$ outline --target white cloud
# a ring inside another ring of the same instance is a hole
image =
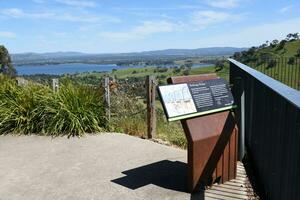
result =
[[[218,24],[227,21],[236,21],[241,19],[242,17],[242,15],[231,14],[226,12],[219,12],[208,10],[204,10],[206,11],[197,11],[191,14],[191,23],[198,27],[195,28],[198,29],[202,29],[207,27],[208,26]]]
[[[16,34],[12,32],[8,31],[0,31],[0,38],[16,38]]]
[[[93,1],[81,0],[57,0],[55,1],[66,5],[78,7],[96,7],[97,4]]]
[[[281,13],[285,13],[290,10],[294,7],[293,5],[290,5],[283,7],[278,11]]]
[[[300,18],[296,18],[278,22],[269,23],[253,26],[239,30],[235,30],[230,32],[225,32],[221,35],[209,37],[202,40],[198,40],[195,45],[206,46],[231,46],[248,47],[262,44],[264,42],[267,40],[280,39],[284,38],[289,33],[300,32]]]
[[[29,18],[47,18],[54,17],[54,13],[44,12],[30,13],[25,12],[21,9],[15,8],[12,8],[8,9],[4,9],[0,12],[4,15],[14,18],[24,18],[22,17]]]
[[[45,0],[33,0],[33,2],[38,3],[45,3]]]
[[[220,8],[224,8],[228,9],[230,8],[234,8],[238,6],[241,0],[206,0],[206,3],[211,6],[214,7]]]
[[[142,23],[142,24],[135,27],[126,32],[104,32],[100,33],[100,36],[108,38],[112,40],[125,41],[133,39],[141,39],[153,34],[162,33],[173,32],[181,25],[175,24],[167,21],[161,20],[163,21],[146,21]]]
[[[0,10],[0,13],[3,15],[14,18],[20,18],[41,19],[45,19],[63,21],[76,22],[99,23],[104,22],[119,23],[121,20],[115,17],[106,15],[99,15],[83,14],[77,13],[76,15],[65,12],[48,11],[46,12],[26,12],[21,9],[17,8],[9,8],[11,9],[6,9]]]

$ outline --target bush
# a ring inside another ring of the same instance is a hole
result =
[[[295,62],[295,58],[293,57],[291,57],[289,58],[287,63],[290,65],[293,65]]]
[[[267,69],[275,67],[277,63],[276,60],[270,60],[267,65]]]
[[[107,127],[107,121],[104,115],[104,109],[102,99],[102,93],[100,89],[83,86],[74,85],[70,83],[66,83],[61,85],[59,92],[55,93],[48,87],[31,83],[29,85],[22,87],[17,86],[13,80],[5,79],[2,77],[0,88],[0,134],[27,134],[54,135],[81,136],[85,133],[94,133],[102,131]]]

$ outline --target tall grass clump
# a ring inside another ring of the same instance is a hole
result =
[[[27,85],[22,87],[17,85],[14,80],[0,76],[0,134],[28,134],[51,135],[56,136],[60,135],[75,136],[81,136],[85,133],[94,133],[102,131],[107,128],[107,122],[105,115],[103,104],[103,89],[71,84],[67,82],[61,85],[59,92],[55,93],[48,87],[42,85],[30,83]]]
[[[75,86],[70,83],[65,83],[61,88],[57,94],[53,95],[48,104],[45,111],[46,117],[48,117],[49,124],[45,126],[47,133],[51,133],[67,135],[80,136],[86,133],[102,132],[107,126],[107,121],[105,117],[105,110],[103,104],[103,92],[98,88],[94,88],[86,86],[80,85]]]

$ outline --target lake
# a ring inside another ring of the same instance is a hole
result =
[[[114,69],[119,69],[134,68],[142,68],[145,66],[137,66],[139,65],[131,66],[118,66],[114,64],[98,65],[100,64],[90,64],[70,63],[72,64],[68,64],[46,65],[29,65],[17,66],[15,67],[18,73],[18,75],[24,75],[45,74],[58,75],[67,74],[71,74],[87,72],[95,72],[93,71],[100,72],[110,72]],[[195,64],[192,68],[199,67],[203,67],[210,66],[210,64]]]

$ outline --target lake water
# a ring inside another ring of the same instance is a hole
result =
[[[138,68],[142,68],[145,66],[118,66],[114,64],[101,65],[93,64],[77,64],[72,63],[74,64],[69,64],[47,65],[31,65],[17,66],[15,67],[18,73],[18,75],[23,75],[44,74],[58,75],[67,74],[72,74],[86,72],[95,72],[93,71],[100,72],[110,72],[114,69]],[[195,64],[192,68],[199,67],[209,66],[209,64]]]

